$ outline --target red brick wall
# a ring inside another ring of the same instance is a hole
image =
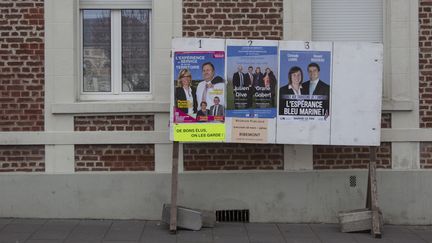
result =
[[[75,171],[143,171],[154,170],[155,159],[154,158],[154,145],[131,144],[127,145],[75,145]],[[74,117],[74,131],[147,131],[154,130],[154,115],[113,115],[111,116],[78,116]]]
[[[77,131],[147,131],[154,130],[154,115],[117,115],[115,116],[78,116],[74,117],[74,130]]]
[[[370,155],[370,151],[369,147],[361,146],[314,146],[313,151],[314,151],[313,158],[313,165],[314,169],[343,169],[366,168],[369,162]],[[381,143],[381,145],[377,151],[377,168],[391,168],[391,143]]]
[[[154,145],[131,144],[129,145],[75,145],[75,171],[153,171],[155,167]]]
[[[424,142],[420,143],[420,168],[425,169],[432,169],[432,142]]]
[[[27,0],[23,1],[1,0],[0,5],[0,104],[0,131],[44,131],[44,120],[43,116],[44,104],[44,17],[43,0]]]
[[[43,0],[29,0],[23,1],[1,0],[0,5],[0,132],[17,131],[44,131],[44,126],[44,17]],[[0,172],[32,172],[45,170],[44,157],[44,145],[36,146],[0,146]]]
[[[282,14],[283,0],[243,0],[239,1],[225,0],[213,1],[191,0],[183,0],[183,35],[190,37],[212,37],[260,39],[271,39],[280,40],[282,36]]]
[[[183,0],[183,36],[188,37],[212,37],[246,39],[268,39],[281,40],[283,32],[283,0],[246,0],[236,1],[228,0],[212,1],[190,0]],[[278,145],[229,144],[184,144],[184,170],[231,170],[264,169],[268,170],[283,169],[283,145]]]
[[[232,143],[230,144],[184,144],[184,169],[187,170],[283,170],[283,145],[259,144],[236,144]]]
[[[22,146],[9,145],[7,146],[0,146],[0,172],[36,172],[45,171],[45,165],[44,161],[45,159],[44,146],[40,145]]]
[[[420,128],[432,128],[432,0],[421,0],[419,8],[419,70],[420,74],[419,93],[419,103],[420,107],[419,111],[420,115]]]
[[[381,128],[389,128],[393,127],[391,125],[391,113],[383,113],[381,117]]]

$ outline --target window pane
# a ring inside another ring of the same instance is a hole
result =
[[[84,79],[83,88],[84,92],[111,92],[111,25],[110,10],[83,10],[83,75]]]
[[[131,92],[150,91],[149,72],[149,10],[122,10],[122,92]]]

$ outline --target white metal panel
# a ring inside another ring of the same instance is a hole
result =
[[[382,87],[383,44],[365,43],[335,42],[333,53],[333,80],[332,95],[331,99],[333,108],[331,130],[331,145],[380,145],[380,130]]]
[[[327,145],[330,144],[330,130],[331,116],[324,121],[312,120],[283,120],[278,112],[276,133],[276,143],[283,144],[323,144]],[[279,46],[279,60],[281,51],[285,50],[308,51],[332,51],[332,42],[314,42],[292,41],[280,41]],[[281,76],[283,75],[287,76],[287,73],[282,73],[281,67],[279,67],[280,74],[279,77],[279,81],[281,80]],[[331,81],[330,90],[331,95],[333,84]],[[304,75],[306,75],[305,81],[308,80],[306,72]],[[278,103],[278,111],[279,109],[279,101]]]
[[[346,0],[312,0],[312,40],[328,41],[332,40],[339,41],[363,41],[382,42],[383,38],[383,0],[364,0],[360,1]]]

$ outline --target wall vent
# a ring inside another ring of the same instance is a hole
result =
[[[249,210],[247,209],[243,209],[245,210],[216,210],[216,221],[221,222],[249,222]]]
[[[350,187],[356,187],[357,185],[357,177],[355,176],[351,176],[350,175],[349,180]]]

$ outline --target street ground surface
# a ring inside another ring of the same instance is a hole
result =
[[[321,243],[325,242],[334,243],[361,243],[365,242],[398,243],[432,243],[432,226],[401,226],[385,225],[381,239],[375,239],[368,233],[340,233],[338,224],[304,224],[262,223],[217,223],[215,228],[205,228],[199,231],[180,230],[175,234],[169,234],[168,226],[156,221],[132,220],[88,220],[30,219],[16,219],[0,218],[0,243],[95,243],[99,242],[112,243],[219,243]]]

